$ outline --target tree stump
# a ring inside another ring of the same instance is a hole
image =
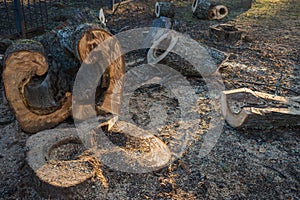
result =
[[[229,24],[220,24],[216,25],[210,26],[209,33],[211,39],[218,42],[223,42],[234,43],[241,39],[242,35],[242,31],[238,29],[234,26]]]
[[[156,2],[155,7],[155,14],[157,18],[161,17],[162,16],[170,18],[173,18],[175,15],[175,7],[173,3],[171,2]]]
[[[244,128],[257,129],[277,127],[296,126],[300,126],[300,97],[284,97],[272,95],[265,93],[259,92],[255,92],[246,88],[238,89],[226,91],[223,92],[221,97],[222,107],[222,111],[225,118],[228,124],[236,128]]]

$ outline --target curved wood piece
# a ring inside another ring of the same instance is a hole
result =
[[[41,44],[32,40],[20,40],[8,48],[5,55],[3,78],[6,95],[9,103],[13,110],[20,125],[25,132],[31,133],[35,133],[41,130],[54,127],[55,126],[67,118],[71,113],[71,103],[72,98],[70,93],[65,93],[65,98],[60,101],[61,105],[59,109],[49,112],[51,113],[46,114],[34,112],[34,109],[31,109],[25,95],[25,87],[31,80],[34,75],[41,76],[47,73],[48,67],[47,59],[45,57],[43,48]]]

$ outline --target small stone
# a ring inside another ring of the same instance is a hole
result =
[[[265,153],[266,152],[266,148],[262,147],[260,147],[259,150],[260,153]]]

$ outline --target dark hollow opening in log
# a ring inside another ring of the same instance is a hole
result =
[[[219,11],[220,14],[222,15],[226,14],[226,9],[225,8],[221,8]]]
[[[62,106],[62,100],[64,96],[56,94],[56,90],[52,85],[51,80],[49,80],[48,74],[46,74],[42,76],[34,76],[26,86],[25,84],[24,93],[24,102],[33,113],[40,115],[46,115],[51,113],[58,109]]]
[[[212,18],[216,15],[212,12],[210,12],[210,14],[209,18]]]
[[[79,138],[67,138],[55,144],[50,148],[49,152],[49,156],[50,160],[56,160],[63,161],[74,160],[86,150],[83,144]]]

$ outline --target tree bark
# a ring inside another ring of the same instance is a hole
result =
[[[193,15],[200,19],[208,19],[209,14],[209,10],[211,6],[211,4],[209,0],[194,0],[192,7],[192,9]]]
[[[232,127],[239,128],[244,128],[257,129],[277,127],[296,126],[300,126],[300,97],[285,97],[277,96],[259,92],[253,92],[252,90],[245,88],[240,89],[225,91],[223,92],[221,101],[222,103],[222,111],[224,116],[226,120]]]

